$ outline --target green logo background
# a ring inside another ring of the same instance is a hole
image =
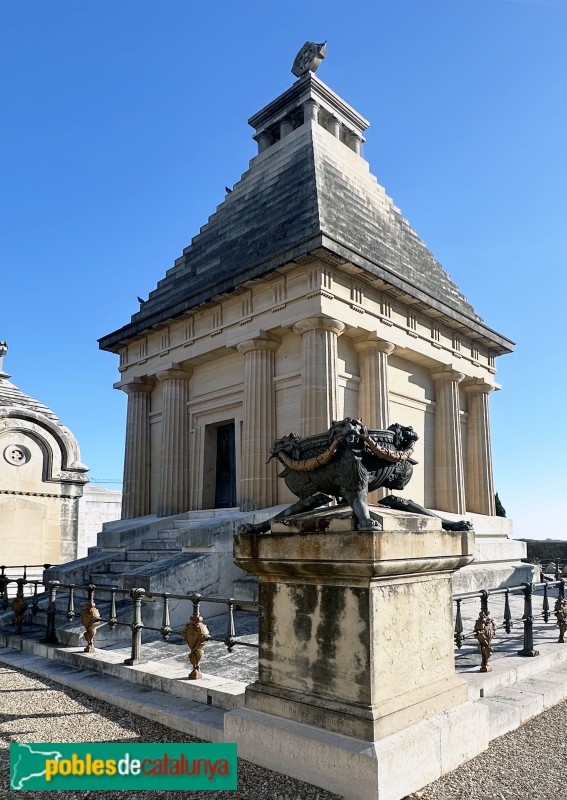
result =
[[[74,789],[97,790],[132,789],[153,791],[169,789],[196,790],[233,790],[237,788],[237,744],[183,743],[168,744],[118,743],[12,743],[10,745],[10,788],[14,790],[57,790]],[[83,774],[53,774],[65,760],[83,766]],[[122,774],[133,761],[140,762],[140,774]],[[103,761],[105,773],[98,775],[92,772],[95,760]],[[106,765],[109,760],[116,762],[116,774],[106,774]],[[221,774],[218,768],[223,766],[223,760],[228,761],[227,774]],[[58,762],[50,765],[51,779],[47,780],[46,761]],[[211,768],[217,762],[217,772],[212,777]],[[170,774],[177,769],[184,774]]]

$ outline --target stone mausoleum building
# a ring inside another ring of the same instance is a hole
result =
[[[0,342],[0,545],[3,564],[10,566],[23,565],[60,564],[76,558],[80,549],[78,527],[79,504],[87,478],[88,467],[81,463],[78,444],[70,430],[63,425],[53,411],[36,399],[27,395],[10,381],[10,376],[2,368],[3,357],[7,354],[6,342]],[[28,571],[28,577],[35,573]]]
[[[265,464],[272,441],[292,431],[304,435],[325,431],[334,419],[357,416],[369,427],[383,428],[394,422],[413,426],[420,436],[414,456],[419,462],[404,495],[431,508],[457,514],[495,515],[488,398],[495,388],[495,358],[513,350],[513,343],[487,325],[455,285],[372,174],[361,150],[369,122],[308,70],[290,88],[249,119],[259,151],[232,190],[125,326],[100,340],[100,347],[120,355],[120,387],[128,396],[123,506],[123,518],[173,515],[192,509],[238,506],[244,511],[294,500],[277,476],[276,463]]]

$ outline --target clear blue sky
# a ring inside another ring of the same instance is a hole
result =
[[[496,486],[519,535],[567,536],[556,507],[566,491],[564,397],[567,183],[567,0],[360,0],[356,3],[305,0],[198,3],[187,0],[0,0],[0,204],[1,336],[11,347],[4,366],[21,389],[50,405],[77,437],[93,478],[121,478],[126,396],[111,388],[118,375],[116,357],[98,350],[97,339],[125,324],[138,307],[136,296],[146,297],[248,165],[256,150],[246,119],[292,83],[292,59],[305,40],[328,41],[329,54],[317,74],[372,122],[364,152],[373,172],[488,325],[516,341],[517,351],[496,361],[503,390],[491,399]]]

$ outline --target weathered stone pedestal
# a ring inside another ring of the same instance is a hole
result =
[[[455,675],[452,631],[451,574],[472,560],[475,534],[443,532],[438,519],[376,508],[383,531],[353,531],[350,511],[332,509],[273,524],[272,534],[239,534],[235,541],[235,563],[260,579],[260,644],[258,681],[246,689],[246,708],[227,715],[225,737],[238,742],[241,756],[321,785],[348,797],[396,798],[396,788],[379,787],[388,771],[381,767],[378,751],[402,753],[424,720],[432,720],[431,730],[453,726],[465,708],[472,713],[467,697],[467,683]],[[344,775],[356,752],[364,757],[356,773],[366,788],[356,787],[355,775]],[[418,774],[414,789],[433,779],[440,758],[427,759],[428,771],[424,782]],[[315,780],[319,755],[325,763],[319,782]],[[487,746],[475,740],[473,756]],[[438,732],[434,734],[436,750],[440,741]],[[405,753],[411,771],[412,755]]]

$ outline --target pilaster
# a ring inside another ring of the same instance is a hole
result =
[[[128,396],[122,503],[122,519],[132,519],[150,514],[150,427],[149,416],[151,401],[152,383],[141,380],[135,380],[120,387]]]
[[[271,446],[276,437],[276,419],[274,386],[275,366],[275,353],[281,342],[273,337],[265,335],[239,343],[237,348],[245,357],[245,387],[244,416],[242,438],[241,491],[240,509],[244,511],[273,506],[277,503],[276,466],[274,461],[266,465]]]
[[[492,459],[488,395],[496,388],[481,379],[468,382],[462,387],[467,395],[468,419],[466,471],[465,476],[467,511],[493,516],[496,514],[492,464]]]
[[[449,367],[441,371],[432,373],[431,376],[435,382],[436,402],[435,433],[435,505],[437,509],[462,514],[466,511],[465,498],[464,471],[460,418],[459,383],[465,378],[464,374],[456,371]]]
[[[338,406],[337,344],[338,336],[344,332],[346,326],[337,319],[321,316],[304,319],[293,326],[294,332],[302,337],[302,375],[301,398],[301,415],[302,435],[307,436],[325,431],[329,428],[332,422],[340,416]]]
[[[157,374],[157,379],[163,383],[162,432],[162,453],[157,512],[157,516],[169,516],[187,511],[189,507],[189,426],[187,406],[189,398],[189,380],[192,374],[193,369],[181,369],[174,366]]]

